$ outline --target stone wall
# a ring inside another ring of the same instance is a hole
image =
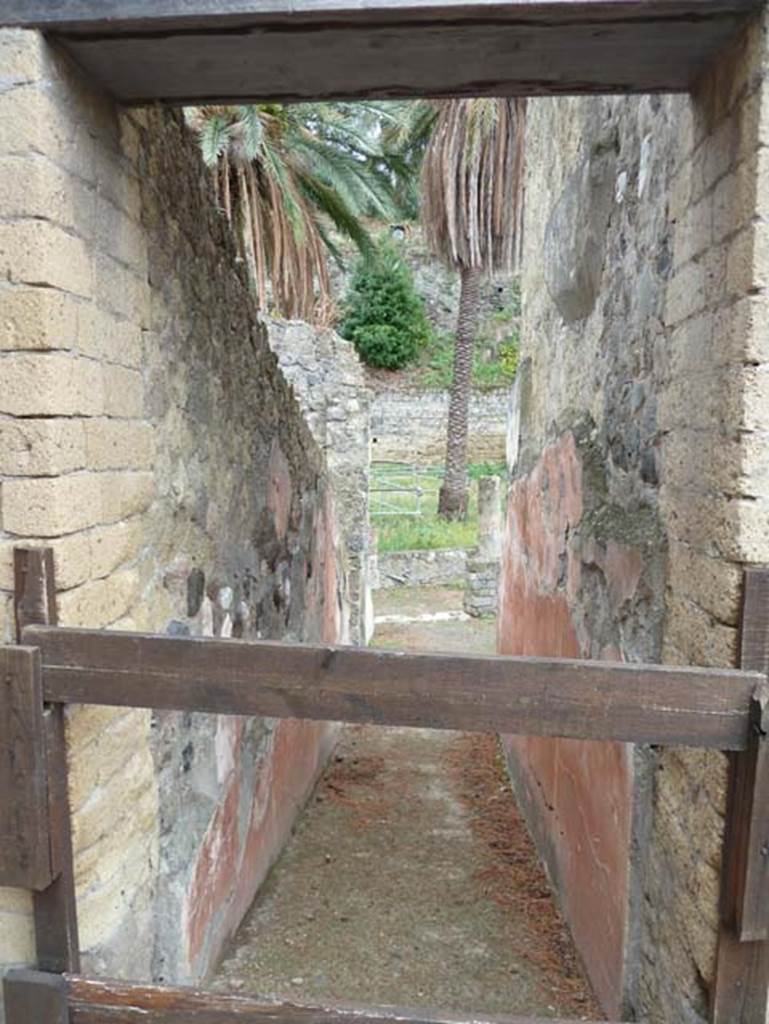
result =
[[[372,458],[377,461],[396,461],[423,465],[440,464],[445,457],[448,393],[443,391],[401,391],[390,390],[377,393],[373,399],[371,417]],[[469,418],[470,432],[468,452],[470,462],[503,462],[505,458],[508,403],[508,389],[498,389],[490,392],[477,392],[472,395]]]
[[[332,495],[321,451],[309,431],[271,352],[225,226],[211,203],[208,178],[178,112],[120,112],[35,34],[0,32],[0,446],[0,637],[11,640],[12,547],[48,543],[55,553],[60,618],[63,625],[256,637],[335,640],[344,634],[344,592]],[[68,715],[71,803],[74,814],[75,860],[84,966],[88,972],[189,982],[204,976],[242,915],[281,844],[331,742],[333,732],[324,725],[74,707]],[[0,963],[19,964],[34,960],[29,894],[0,889]]]
[[[372,584],[375,589],[405,586],[463,586],[466,577],[468,552],[463,549],[438,549],[434,550],[414,550],[383,552],[376,555],[372,560]]]
[[[362,366],[353,345],[331,330],[317,330],[300,321],[269,320],[268,340],[286,379],[290,382],[315,439],[325,456],[332,480],[346,558],[350,637],[355,644],[367,644],[373,631],[373,613],[368,569],[370,548],[369,491],[371,395]]]
[[[764,27],[756,25],[703,77],[692,97],[535,100],[529,104],[523,294],[523,360],[516,384],[509,449],[512,466],[498,642],[502,652],[719,665],[735,665],[742,565],[769,561],[769,481],[766,458],[769,403],[766,285],[769,268],[764,205],[768,202]],[[512,775],[597,993],[609,1015],[638,1016],[654,1024],[704,1021],[714,966],[726,758],[717,753],[654,750],[623,745],[518,739],[508,741]]]

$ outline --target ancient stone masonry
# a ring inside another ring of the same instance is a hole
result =
[[[344,567],[326,464],[276,363],[224,223],[211,201],[208,178],[179,113],[120,111],[34,33],[0,32],[0,483],[0,635],[11,640],[12,546],[42,543],[54,547],[61,624],[206,635],[336,640],[347,636]],[[333,738],[326,725],[82,707],[68,713],[76,869],[84,966],[87,972],[194,982],[205,976],[279,850]],[[0,889],[0,964],[28,964],[33,958],[29,894]]]
[[[512,472],[503,560],[499,644],[502,652],[719,665],[735,665],[742,565],[769,561],[769,479],[766,461],[769,414],[766,284],[767,118],[765,29],[757,24],[704,75],[692,97],[534,100],[529,103],[524,254],[522,364],[515,387],[508,447]],[[725,759],[715,752],[641,749],[615,744],[510,739],[511,774],[606,1013],[668,1024],[705,1021],[715,953]]]
[[[388,588],[402,586],[461,586],[464,582],[467,570],[467,551],[463,549],[438,549],[434,550],[416,550],[385,552],[379,554],[373,559],[372,586],[376,588]]]
[[[269,345],[277,356],[281,370],[291,385],[317,443],[325,455],[333,483],[342,537],[346,554],[350,641],[357,644],[367,643],[373,629],[373,617],[368,569],[370,554],[369,489],[371,396],[362,367],[352,344],[331,330],[317,330],[300,321],[287,322],[274,319],[267,322]]]
[[[498,593],[501,546],[501,479],[495,475],[478,479],[478,546],[467,556],[465,594],[463,604],[465,612],[476,617],[496,614],[498,607]]]
[[[378,461],[397,461],[424,465],[441,463],[445,456],[447,418],[448,414],[448,393],[443,391],[400,391],[389,390],[379,392],[374,396],[371,415],[372,458]],[[508,392],[506,388],[487,392],[477,392],[472,395],[469,415],[470,429],[468,451],[470,462],[504,462],[507,424]]]

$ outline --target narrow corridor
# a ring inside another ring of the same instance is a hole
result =
[[[294,1001],[331,1001],[437,1007],[441,1009],[590,1019],[599,1016],[508,786],[495,738],[446,732],[350,726],[344,729],[338,746],[287,847],[232,944],[213,983],[213,988]],[[422,649],[493,651],[493,622],[450,617],[434,622],[387,622],[396,614],[406,619],[425,616],[428,608],[443,612],[461,608],[461,594],[446,590],[389,593],[378,604],[377,644]]]

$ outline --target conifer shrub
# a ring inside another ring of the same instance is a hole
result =
[[[343,319],[339,328],[341,335],[353,343],[362,360],[370,366],[390,370],[398,370],[415,361],[428,339],[430,332],[422,300],[415,291],[412,273],[393,242],[386,239],[379,242],[374,252],[357,264],[346,300]]]

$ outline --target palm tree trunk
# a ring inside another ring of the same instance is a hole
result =
[[[481,270],[473,268],[463,268],[461,272],[461,287],[447,428],[447,446],[444,479],[439,495],[438,515],[447,520],[460,520],[466,517],[468,496],[467,473],[467,454],[469,427],[469,408],[473,355],[479,311]]]

